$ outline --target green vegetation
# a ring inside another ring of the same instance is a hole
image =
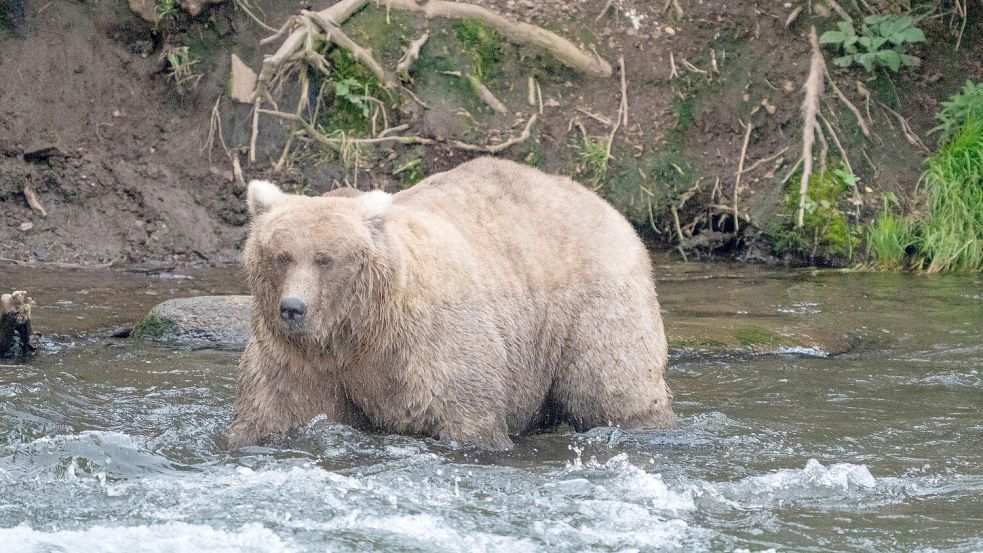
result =
[[[608,146],[608,137],[593,137],[585,135],[572,146],[576,152],[582,175],[596,188],[602,184],[607,174],[609,165]]]
[[[767,346],[773,346],[781,344],[785,341],[784,337],[770,330],[756,326],[739,327],[735,332],[735,338],[740,345],[744,347]]]
[[[941,132],[940,142],[945,142],[951,139],[956,133],[960,131],[964,124],[972,119],[983,120],[983,83],[974,83],[968,80],[961,91],[955,94],[947,101],[942,103],[942,109],[936,114],[936,118],[942,123],[931,132]]]
[[[923,183],[927,188],[929,211],[928,217],[919,225],[920,235],[918,256],[927,272],[964,271],[983,271],[983,118],[970,116],[958,134],[927,161],[927,169],[923,176]]]
[[[158,340],[170,335],[176,334],[180,329],[175,322],[167,318],[151,314],[135,325],[130,335],[132,338]]]
[[[771,238],[774,254],[781,255],[789,253],[818,262],[837,264],[851,260],[860,240],[859,229],[850,225],[848,218],[847,192],[857,180],[843,165],[823,173],[815,173],[810,176],[802,228],[795,227],[794,222],[799,203],[799,193],[797,188],[788,193],[783,209],[767,225],[766,234]]]
[[[838,30],[825,31],[819,40],[820,44],[838,45],[840,51],[845,53],[833,61],[840,67],[848,67],[855,63],[862,65],[869,73],[879,66],[887,67],[897,73],[902,66],[913,66],[916,58],[906,53],[908,45],[925,41],[925,33],[914,25],[914,19],[909,16],[899,17],[891,15],[873,15],[865,18],[861,28],[861,34],[857,35],[851,22],[843,21],[837,22]]]
[[[175,0],[157,0],[155,6],[155,11],[160,21],[166,18],[175,19],[178,14],[178,9]]]
[[[402,164],[393,170],[392,175],[400,178],[405,188],[411,187],[423,180],[424,176],[422,168],[422,158],[414,158]]]
[[[895,270],[911,268],[932,273],[954,271],[983,271],[983,88],[970,82],[947,102],[936,116],[943,123],[936,129],[942,132],[943,141],[938,151],[927,160],[921,183],[920,216],[905,216],[894,212],[899,203],[891,196],[886,196],[883,210],[867,230],[867,265],[877,270]]]
[[[165,49],[161,56],[161,60],[166,62],[167,66],[167,76],[174,81],[179,94],[195,88],[203,76],[202,74],[195,71],[196,67],[200,62],[200,57],[190,50],[188,46],[182,46],[173,48]]]
[[[482,80],[486,80],[495,77],[494,70],[501,57],[500,45],[505,41],[498,33],[474,19],[465,19],[454,23],[453,27],[460,45],[469,53],[470,74],[475,76]]]
[[[906,260],[910,249],[916,245],[915,230],[913,224],[894,210],[901,207],[894,194],[889,193],[884,196],[882,210],[873,223],[866,229],[866,244],[869,268],[882,271],[897,271],[906,268],[907,264]]]

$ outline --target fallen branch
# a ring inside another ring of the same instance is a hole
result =
[[[799,197],[796,225],[801,229],[804,225],[804,214],[809,181],[812,170],[812,148],[815,140],[817,129],[817,117],[819,113],[820,106],[819,102],[823,87],[824,61],[819,46],[815,27],[811,27],[809,37],[812,49],[812,54],[810,62],[810,70],[804,86],[805,94],[802,106],[803,122],[803,144],[802,148],[803,170],[800,182]]]
[[[735,215],[734,224],[734,234],[736,235],[739,230],[739,224],[737,215],[738,211],[738,201],[741,179],[743,172],[743,168],[746,157],[747,148],[749,143],[750,136],[753,129],[753,124],[749,121],[746,125],[746,129],[736,174],[732,201],[733,209]]]

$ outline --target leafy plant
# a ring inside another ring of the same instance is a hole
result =
[[[575,144],[574,148],[577,152],[580,161],[585,170],[590,176],[589,182],[596,187],[601,184],[608,171],[609,160],[608,149],[608,137],[592,137],[584,135],[579,144]]]
[[[178,11],[175,0],[156,0],[155,9],[159,19],[169,18],[173,19],[177,17]]]
[[[851,22],[843,21],[837,23],[838,30],[827,31],[819,38],[820,44],[836,44],[844,54],[834,60],[839,67],[848,67],[854,63],[862,65],[868,72],[872,72],[877,65],[887,67],[897,73],[902,66],[914,65],[916,58],[906,53],[907,47],[912,44],[926,41],[924,32],[914,24],[913,18],[909,16],[899,17],[891,15],[873,15],[865,18],[858,36]]]
[[[166,62],[168,69],[168,77],[174,80],[176,86],[179,92],[183,92],[188,89],[192,89],[197,86],[203,75],[194,71],[195,66],[199,64],[200,60],[197,55],[191,52],[187,46],[172,48],[165,49],[161,56],[162,61]]]
[[[349,103],[360,110],[361,110],[363,117],[369,117],[371,108],[365,97],[369,96],[368,86],[360,82],[353,78],[349,77],[336,82],[335,85],[335,96]],[[360,88],[362,92],[360,95],[356,91]]]
[[[983,271],[983,118],[971,116],[956,135],[928,160],[922,181],[928,189],[929,215],[920,225],[921,239],[919,245],[919,252],[928,273],[952,271]]]
[[[959,93],[955,94],[947,101],[942,103],[942,108],[935,116],[942,123],[937,127],[930,132],[941,132],[940,143],[948,140],[963,127],[968,120],[972,119],[983,120],[983,82],[975,84],[968,80]]]

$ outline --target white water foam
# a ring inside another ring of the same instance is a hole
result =
[[[7,553],[24,553],[42,551],[83,551],[95,553],[128,553],[132,551],[169,553],[228,552],[254,552],[275,553],[299,551],[301,549],[284,541],[270,530],[257,523],[246,524],[235,530],[225,530],[203,525],[175,522],[166,524],[110,527],[98,526],[77,530],[40,531],[23,524],[12,528],[0,529],[0,542]]]

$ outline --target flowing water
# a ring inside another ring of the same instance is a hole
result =
[[[765,321],[842,337],[851,349],[831,356],[816,348],[778,348],[775,354],[673,352],[667,374],[681,425],[665,433],[599,428],[585,434],[562,431],[520,439],[511,453],[487,454],[426,439],[365,433],[317,419],[272,447],[229,452],[223,435],[230,416],[237,351],[172,349],[103,335],[113,325],[139,318],[148,306],[168,296],[238,291],[235,271],[199,273],[194,281],[112,272],[2,270],[0,287],[34,290],[36,326],[51,339],[45,351],[26,364],[0,364],[0,551],[766,551],[979,551],[983,549],[983,288],[980,278],[758,271],[750,268],[658,266],[667,327],[729,327],[744,321]]]

